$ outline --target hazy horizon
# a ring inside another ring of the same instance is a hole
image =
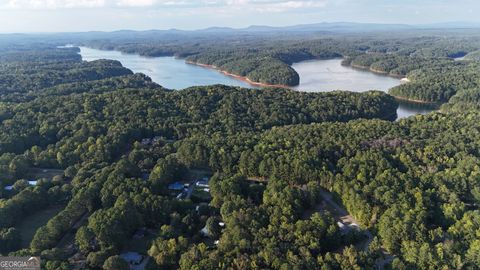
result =
[[[276,25],[260,24],[247,25],[239,27],[219,25],[213,25],[200,28],[148,28],[144,29],[122,28],[106,30],[101,30],[57,31],[20,32],[0,32],[1,35],[18,34],[50,34],[73,33],[103,32],[107,33],[125,31],[143,32],[152,31],[183,31],[187,32],[192,31],[199,31],[217,28],[223,28],[235,30],[240,30],[247,29],[251,27],[270,27],[285,28],[305,25],[306,26],[320,24],[369,24],[383,26],[394,25],[410,27],[418,29],[422,29],[422,27],[434,27],[436,29],[440,29],[444,26],[452,25],[454,27],[448,27],[453,29],[458,28],[473,29],[480,28],[480,22],[468,21],[443,21],[421,24],[390,23],[372,22],[363,23],[365,22],[347,21],[323,21],[321,22],[316,22],[297,24]],[[455,26],[460,25],[459,28]]]
[[[285,26],[326,22],[345,22],[413,25],[452,22],[463,22],[480,23],[476,15],[480,9],[480,3],[472,0],[453,1],[449,0],[427,0],[420,3],[413,0],[406,0],[399,2],[372,0],[212,0],[195,1],[191,0],[174,1],[166,0],[0,0],[0,33],[23,33],[70,32],[169,29],[193,30],[214,27],[222,27],[243,28],[252,25]]]

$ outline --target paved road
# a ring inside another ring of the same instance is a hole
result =
[[[197,180],[196,180],[192,182],[191,182],[188,188],[187,193],[187,197],[186,195],[185,199],[190,199],[191,196],[193,192],[195,186],[197,182]]]
[[[335,202],[332,198],[333,197],[331,193],[327,191],[322,189],[320,192],[320,194],[326,203],[330,205],[333,209],[334,208],[337,213],[340,217],[343,222],[343,220],[347,221],[351,221],[358,224],[352,216],[344,209]]]
[[[334,201],[331,193],[325,189],[321,189],[320,194],[324,201],[333,211],[332,213],[337,220],[345,224],[350,224],[354,223],[360,226],[360,223],[343,208],[339,204]],[[383,259],[376,260],[376,269],[384,269],[385,265],[391,262],[395,257],[383,250]],[[360,227],[366,238],[361,245],[361,248],[363,251],[367,251],[370,244],[373,240],[373,236],[369,230],[364,228]],[[254,177],[250,177],[246,180],[260,182],[267,182],[268,180],[262,178]],[[314,207],[315,211],[320,211],[325,208],[322,202]],[[302,189],[306,189],[306,186],[303,186]],[[309,216],[312,214],[310,211]]]
[[[133,270],[144,270],[148,263],[150,259],[150,257],[148,256],[138,265],[130,265],[130,269]]]
[[[335,202],[332,198],[332,194],[328,191],[321,189],[320,194],[326,203],[336,211],[336,215],[338,219],[342,222],[346,224],[350,224],[354,223],[360,226],[358,221],[352,216],[342,207]],[[362,245],[362,250],[367,251],[368,247],[373,239],[373,237],[369,230],[366,229],[362,231],[367,238]]]
[[[350,215],[347,211],[335,202],[332,198],[332,194],[328,191],[321,189],[320,194],[326,203],[336,211],[337,216],[342,222],[347,223],[352,223],[359,224],[354,217]],[[385,251],[383,251],[384,258],[376,261],[376,269],[384,269],[385,265],[391,262],[395,257]],[[363,251],[367,251],[369,246],[373,239],[371,232],[367,229],[363,229],[363,232],[367,239],[362,243],[361,248]]]
[[[248,177],[247,180],[248,181],[262,183],[267,183],[268,181],[268,179],[261,177]]]

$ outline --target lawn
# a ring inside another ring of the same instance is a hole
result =
[[[152,241],[157,238],[157,235],[147,232],[145,236],[146,237],[144,237],[140,239],[136,239],[132,238],[124,249],[125,252],[132,251],[140,253],[146,255],[148,251],[150,248]]]
[[[23,248],[28,248],[32,239],[33,239],[34,235],[38,228],[44,225],[53,217],[60,212],[63,208],[63,206],[53,206],[46,209],[37,212],[27,217],[21,222],[17,228],[20,232],[22,237],[21,246]]]
[[[203,202],[208,202],[211,200],[211,196],[209,192],[204,191],[203,188],[195,187],[195,188],[192,193],[192,200],[196,199],[197,200]]]
[[[45,178],[51,180],[52,180],[53,177],[57,175],[63,175],[64,173],[64,171],[63,170],[53,169],[47,169],[35,168],[31,168],[30,173],[31,174],[33,178],[38,179]]]
[[[212,171],[208,170],[200,169],[191,169],[189,170],[188,171],[188,175],[187,173],[186,178],[189,182],[194,180],[203,178],[204,177],[209,177],[209,178],[213,175]]]

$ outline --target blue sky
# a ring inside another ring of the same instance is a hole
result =
[[[169,0],[0,0],[0,33],[21,32],[52,32],[133,29],[137,30],[178,28],[183,29],[196,29],[214,26],[244,27],[251,25],[270,25],[277,26],[309,23],[346,21],[355,22],[397,23],[415,24],[460,21],[480,22],[480,1],[476,0],[181,0],[177,1]]]

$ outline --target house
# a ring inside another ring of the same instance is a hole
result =
[[[126,252],[126,253],[119,254],[121,258],[131,265],[138,265],[143,261],[144,257],[144,256],[136,252]]]
[[[145,138],[141,140],[141,144],[145,146],[157,143],[161,141],[161,137],[160,136],[156,136],[152,138]]]
[[[354,223],[344,223],[340,221],[338,221],[337,224],[342,234],[346,234],[351,232],[352,230],[356,231],[360,231],[360,228],[358,224]]]
[[[208,181],[206,181],[202,179],[203,180],[199,180],[196,182],[196,186],[201,187],[208,188],[209,186]]]
[[[29,185],[33,186],[37,185],[38,181],[36,180],[29,180],[28,183]]]
[[[30,186],[35,186],[39,183],[38,182],[37,180],[30,180],[28,181],[27,181]],[[5,186],[4,189],[5,190],[9,191],[13,190],[13,185],[7,185],[9,186]]]
[[[151,140],[147,138],[143,139],[142,138],[141,144],[143,145],[147,145],[151,143]]]
[[[355,223],[352,223],[348,225],[351,229],[353,229],[357,231],[360,231],[360,226],[359,225]]]
[[[200,233],[205,236],[209,236],[209,231],[206,226],[204,227],[200,230]]]
[[[184,186],[183,184],[179,182],[175,182],[175,183],[170,184],[168,187],[169,190],[173,190],[178,191],[183,190]]]

